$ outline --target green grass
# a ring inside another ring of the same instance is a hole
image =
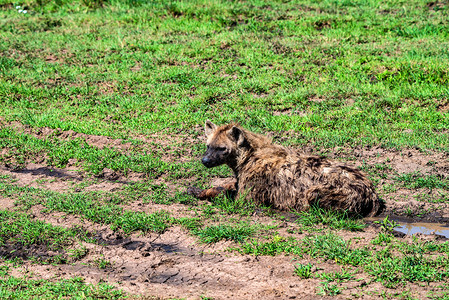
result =
[[[449,192],[449,179],[441,176],[433,175],[422,175],[418,173],[406,173],[398,176],[395,179],[403,185],[408,188],[414,189],[421,188],[435,189],[436,188],[445,190]]]
[[[276,236],[267,242],[253,240],[242,243],[239,250],[243,253],[257,255],[267,255],[292,254],[303,258],[305,254],[313,258],[323,258],[349,268],[353,267],[362,269],[372,276],[373,280],[381,282],[386,288],[391,288],[405,285],[409,282],[425,282],[442,281],[448,278],[449,274],[447,270],[448,264],[446,259],[448,243],[440,244],[429,242],[410,244],[392,239],[388,240],[385,248],[371,248],[367,246],[358,248],[351,245],[351,243],[332,233],[320,235],[311,235],[301,240]],[[319,275],[329,282],[335,281],[340,282],[352,279],[352,275],[348,270],[342,273]],[[301,277],[306,278],[311,276],[311,265],[298,265],[295,272]],[[438,256],[434,257],[428,254],[444,252],[445,256]],[[393,253],[393,249],[398,249],[399,255]]]
[[[310,236],[304,239],[303,244],[306,253],[313,257],[323,257],[341,264],[347,264],[355,266],[364,265],[371,254],[369,250],[363,248],[359,249],[351,249],[350,244],[337,235],[329,233],[330,234]]]
[[[320,295],[327,296],[335,296],[339,294],[341,294],[341,289],[339,289],[337,285],[333,284],[329,284],[328,282],[324,282],[323,281],[322,286],[319,287],[320,290],[318,294]]]
[[[0,297],[3,299],[59,299],[63,298],[84,299],[122,299],[127,296],[121,291],[115,289],[111,286],[101,283],[97,285],[85,284],[82,278],[65,279],[52,282],[47,280],[35,280],[23,278],[18,278],[11,276],[4,279],[0,278]]]
[[[89,237],[91,233],[79,227],[65,228],[49,224],[43,221],[33,219],[33,217],[24,213],[5,210],[0,210],[0,222],[2,225],[0,228],[0,248],[1,256],[5,258],[31,259],[37,262],[50,263],[65,263],[69,261],[73,262],[78,260],[87,254],[87,249],[79,243],[82,241],[93,241]]]
[[[449,275],[446,270],[447,266],[445,259],[425,257],[417,251],[412,254],[404,252],[402,256],[397,256],[393,255],[388,247],[377,251],[372,251],[367,248],[351,248],[349,243],[337,236],[330,234],[311,237],[304,240],[307,251],[306,252],[313,257],[323,257],[344,265],[361,266],[371,275],[373,275],[376,281],[380,281],[385,287],[395,287],[406,282],[413,282],[418,281],[422,282],[441,281]]]
[[[234,197],[230,195],[223,193],[217,197],[212,200],[214,205],[224,212],[228,214],[250,215],[255,212],[256,205],[252,201],[247,199],[245,195],[241,195]]]
[[[303,279],[307,279],[311,277],[312,275],[312,269],[314,266],[313,264],[309,263],[307,264],[296,264],[295,267],[295,274],[299,276],[299,277]]]
[[[229,240],[237,242],[242,242],[255,233],[255,228],[247,224],[242,223],[237,225],[230,225],[224,224],[213,226],[209,226],[199,229],[194,230],[193,234],[199,237],[200,241],[204,243],[214,243],[223,240]]]
[[[344,270],[340,272],[333,272],[325,273],[325,272],[320,274],[319,276],[321,279],[325,279],[328,282],[345,282],[354,279],[354,277],[352,273],[345,270]]]
[[[255,240],[251,240],[241,244],[239,251],[244,254],[261,255],[266,255],[275,256],[281,254],[292,254],[296,255],[301,256],[304,252],[301,245],[298,241],[293,238],[286,238],[276,235],[266,242],[263,242]]]
[[[16,120],[34,127],[49,127],[86,133],[123,137],[157,132],[171,134],[181,132],[196,135],[193,127],[208,118],[220,123],[235,120],[255,131],[294,131],[289,142],[330,147],[337,145],[382,145],[388,147],[415,147],[448,150],[448,116],[439,109],[447,103],[449,58],[447,36],[447,6],[431,10],[423,0],[408,1],[406,10],[399,2],[390,1],[382,3],[366,0],[352,2],[320,1],[269,2],[254,0],[237,2],[218,1],[160,2],[122,1],[102,1],[104,6],[87,5],[82,1],[61,1],[60,5],[30,1],[29,14],[19,14],[13,7],[3,6],[0,26],[1,44],[0,115],[7,120]]]
[[[188,230],[192,230],[191,231],[197,230],[203,226],[202,222],[200,218],[194,218],[183,217],[179,218],[175,221],[178,223]]]
[[[17,197],[19,201],[25,208],[40,204],[52,211],[58,211],[67,213],[77,215],[93,222],[110,225],[111,229],[116,230],[120,229],[126,233],[130,233],[136,231],[141,231],[144,233],[149,231],[158,232],[164,232],[171,222],[171,218],[167,212],[161,211],[150,214],[136,211],[125,210],[118,205],[110,203],[103,203],[94,197],[89,193],[61,193],[34,188],[20,187],[3,182],[0,182],[0,195],[11,197]]]
[[[88,145],[83,139],[67,140],[62,140],[50,137],[44,139],[40,139],[30,135],[17,132],[10,128],[0,128],[0,148],[7,150],[7,154],[0,158],[0,162],[12,164],[16,169],[21,169],[29,162],[34,162],[41,157],[46,157],[46,165],[58,167],[65,167],[70,159],[75,159],[85,170],[94,174],[99,175],[106,168],[125,174],[132,172],[141,172],[146,174],[150,178],[155,178],[165,175],[169,178],[176,179],[190,177],[194,175],[199,176],[204,175],[205,171],[204,167],[200,166],[199,162],[190,160],[184,163],[166,162],[161,158],[167,153],[153,150],[149,151],[135,151],[131,153],[124,153],[113,148],[105,147],[101,149],[97,147]],[[214,173],[218,172],[221,169],[215,169]]]
[[[304,226],[304,228],[313,227],[319,224],[325,225],[331,228],[336,229],[342,229],[352,231],[360,231],[364,229],[366,225],[363,221],[353,216],[349,216],[346,212],[330,210],[323,209],[317,206],[312,206],[309,210],[300,212],[298,214],[299,218],[296,222]]]

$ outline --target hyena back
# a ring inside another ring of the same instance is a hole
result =
[[[364,173],[355,168],[339,162],[329,160],[323,157],[301,154],[289,148],[274,144],[269,138],[246,130],[235,124],[217,126],[210,121],[206,121],[205,128],[207,139],[207,150],[202,160],[203,164],[209,168],[225,164],[233,170],[237,181],[235,186],[218,187],[204,191],[194,188],[189,191],[200,198],[213,197],[222,191],[235,189],[238,195],[244,195],[256,202],[282,210],[294,209],[299,210],[306,210],[312,205],[317,204],[321,207],[347,211],[364,216],[377,214],[381,208],[381,203],[374,190],[373,186]]]

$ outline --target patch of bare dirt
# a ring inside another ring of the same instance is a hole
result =
[[[432,151],[423,152],[416,149],[388,150],[379,147],[369,148],[354,149],[353,152],[354,157],[358,158],[355,165],[361,166],[364,159],[369,165],[382,164],[391,165],[394,171],[400,174],[403,173],[408,173],[419,172],[423,174],[435,174],[445,176],[449,176],[449,153]]]
[[[65,170],[56,168],[52,168],[39,164],[28,164],[25,168],[18,170],[12,170],[4,166],[0,166],[0,174],[11,176],[17,185],[22,186],[37,187],[57,191],[65,191],[70,189],[74,184],[80,183],[84,180],[84,176],[77,171],[73,170]]]
[[[8,198],[2,198],[0,202],[0,209],[3,210],[13,210],[13,209],[15,206],[15,200]]]
[[[438,111],[447,113],[448,111],[449,113],[449,101],[445,103],[441,103],[439,106],[438,104]]]
[[[118,246],[109,246],[99,247],[86,257],[83,262],[72,265],[26,265],[26,271],[44,279],[61,278],[69,278],[75,276],[82,276],[89,283],[108,282],[129,293],[150,296],[158,296],[164,298],[177,298],[198,299],[202,296],[208,296],[217,299],[285,299],[321,299],[316,293],[316,286],[320,284],[318,279],[300,280],[293,274],[294,268],[290,257],[260,257],[238,256],[222,254],[203,254],[175,244],[171,244],[166,240],[155,241],[151,243],[138,241],[127,242]],[[110,261],[113,266],[103,269],[96,267],[94,262],[100,258]]]

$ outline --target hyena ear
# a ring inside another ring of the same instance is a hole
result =
[[[246,143],[246,139],[243,131],[239,128],[235,126],[234,125],[231,129],[230,133],[232,137],[236,142],[238,146],[242,146]]]
[[[206,120],[205,125],[205,132],[206,136],[208,136],[214,132],[216,129],[218,127],[209,120]]]

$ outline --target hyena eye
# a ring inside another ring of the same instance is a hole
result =
[[[217,149],[216,147],[217,151],[221,151],[222,152],[226,151],[226,147],[217,147]]]

